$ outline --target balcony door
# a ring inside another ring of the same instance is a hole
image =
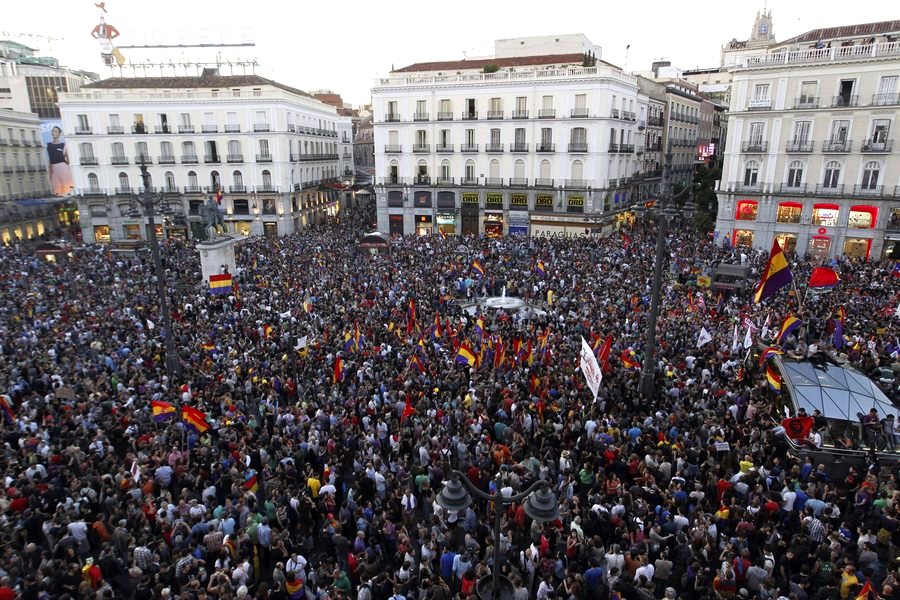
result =
[[[793,141],[796,143],[805,143],[809,141],[811,130],[811,121],[799,121],[794,124],[794,128]]]
[[[750,127],[749,140],[752,145],[756,146],[761,145],[764,139],[765,127],[765,123],[761,122],[751,122]]]
[[[839,120],[832,123],[830,138],[830,141],[834,144],[843,144],[847,142],[849,133],[850,122],[845,120]]]

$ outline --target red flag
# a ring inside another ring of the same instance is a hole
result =
[[[334,377],[334,384],[343,381],[344,371],[342,358],[339,357],[335,360],[333,373]]]
[[[598,359],[601,365],[602,372],[606,373],[610,372],[609,360],[610,356],[612,342],[613,340],[612,335],[608,335],[605,340],[603,345],[599,351],[598,355]]]
[[[813,418],[808,416],[806,417],[796,417],[783,419],[781,424],[785,429],[786,435],[792,439],[799,440],[807,438],[813,425]]]
[[[822,267],[817,267],[813,269],[809,282],[809,287],[817,288],[818,287],[831,287],[836,285],[841,281],[838,275],[833,269]]]
[[[405,406],[400,420],[402,425],[404,420],[416,412],[411,403],[411,400],[408,396],[405,402]]]

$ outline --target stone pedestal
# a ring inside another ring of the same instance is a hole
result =
[[[216,275],[223,273],[223,266],[227,268],[228,272],[234,274],[237,268],[235,256],[235,246],[238,242],[238,238],[228,236],[216,238],[215,240],[201,242],[197,244],[196,248],[200,255],[201,268],[203,281],[208,283],[210,275]]]

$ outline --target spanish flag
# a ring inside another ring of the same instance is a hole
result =
[[[162,422],[175,417],[177,412],[176,408],[173,404],[166,402],[153,400],[155,401],[151,401],[151,407],[154,419],[157,422]]]
[[[272,334],[272,327],[268,323],[264,323],[263,326],[263,334],[264,338],[268,339]]]
[[[192,428],[199,433],[204,433],[209,429],[209,425],[206,420],[205,414],[201,411],[195,408],[188,406],[182,406],[182,415],[183,421],[187,426]]]
[[[754,295],[754,302],[758,303],[771,296],[780,289],[790,284],[792,280],[792,275],[783,251],[777,240],[775,238],[768,261],[761,280],[756,289]]]
[[[334,378],[334,383],[338,383],[343,381],[344,375],[344,370],[343,361],[341,357],[337,357],[334,364],[333,374]]]
[[[465,364],[469,366],[474,366],[476,361],[475,356],[468,343],[462,343],[458,351],[455,360],[456,364]]]
[[[777,338],[778,345],[783,345],[784,341],[790,333],[802,326],[804,322],[798,318],[792,315],[788,315],[785,319],[780,329]]]
[[[255,470],[250,469],[245,473],[244,480],[242,486],[245,491],[249,491],[253,493],[256,493],[258,489],[258,476]]]
[[[501,338],[498,343],[496,348],[494,360],[494,368],[496,369],[502,366],[505,360],[505,346],[503,343]]]
[[[768,383],[770,390],[776,393],[781,393],[781,379],[775,368],[771,363],[766,366],[766,375]]]
[[[483,277],[485,273],[483,266],[481,265],[479,261],[475,260],[472,263],[471,267],[479,274],[479,276]]]
[[[620,355],[623,365],[627,368],[635,368],[640,369],[641,365],[638,361],[634,359],[634,352],[626,349],[622,351]]]

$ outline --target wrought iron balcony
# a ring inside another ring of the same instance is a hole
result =
[[[578,142],[573,142],[568,144],[568,151],[571,153],[584,153],[588,152],[588,146],[586,143]]]
[[[806,194],[806,183],[799,184],[783,183],[780,186],[779,190],[781,193],[792,194]]]
[[[427,175],[418,175],[414,177],[413,185],[431,185],[431,177]]]
[[[130,162],[129,158],[125,156],[115,156],[115,155],[111,157],[111,165],[128,165]]]
[[[554,179],[550,178],[536,178],[534,184],[535,187],[546,188],[554,188]]]
[[[105,188],[95,187],[90,187],[82,190],[82,195],[87,196],[105,196],[106,192]]]
[[[385,145],[385,153],[401,153],[402,151],[402,145],[392,145],[388,144],[390,145]]]
[[[109,125],[107,128],[107,134],[112,135],[124,134],[124,127],[117,125]]]
[[[887,140],[882,140],[876,141],[870,140],[864,141],[861,147],[861,151],[864,153],[888,153],[892,152],[893,142],[892,138]]]
[[[165,164],[175,164],[175,159],[174,155],[163,155],[158,158],[158,164],[162,165]]]
[[[478,178],[465,177],[460,179],[460,185],[468,187],[478,186],[479,182]]]
[[[129,195],[133,193],[133,188],[129,186],[125,186],[127,187],[119,187],[115,188],[115,193],[118,195]]]
[[[264,185],[255,186],[255,191],[261,193],[278,193],[278,186],[271,184],[262,184]]]
[[[442,145],[436,145],[436,152],[441,153],[450,153],[454,152],[454,144],[444,144]]]
[[[437,115],[437,120],[440,121],[452,121],[453,119],[453,113],[451,112],[438,112]]]
[[[791,139],[786,144],[786,152],[793,153],[812,152],[814,145],[813,141],[805,139]]]
[[[168,134],[172,133],[172,129],[167,125],[157,125],[159,126],[155,126],[155,133],[160,134]]]
[[[512,113],[512,118],[515,119],[527,119],[529,116],[529,111],[527,110],[514,110]]]
[[[623,111],[622,114],[622,118],[625,120],[634,122],[635,120],[636,122],[636,116],[634,112],[630,111]]]
[[[503,143],[491,143],[486,145],[485,151],[489,153],[499,153],[503,152],[504,148]]]
[[[818,108],[819,104],[819,97],[800,96],[795,99],[794,105],[794,109],[814,109]]]
[[[197,155],[181,155],[181,164],[198,164],[198,159]]]
[[[535,151],[539,153],[550,153],[555,152],[555,144],[551,143],[541,143],[541,144],[536,145]]]
[[[218,131],[218,126],[215,124],[205,124],[201,126],[201,129],[202,133],[217,133]]]
[[[463,153],[475,153],[479,152],[479,144],[462,144],[460,150]]]
[[[858,106],[858,95],[839,95],[833,97],[832,102],[832,107],[854,107]]]
[[[184,194],[198,194],[203,193],[203,189],[201,186],[193,185],[188,185],[184,187]]]
[[[429,153],[431,150],[431,144],[413,144],[413,153]]]
[[[503,119],[504,117],[504,111],[500,110],[498,111],[488,111],[487,115],[487,119],[492,120],[496,120]]]
[[[259,163],[269,163],[273,162],[273,156],[270,154],[257,154],[256,157],[256,162]]]
[[[225,124],[224,129],[224,133],[240,133],[241,129],[239,124]],[[290,131],[293,126],[289,126]]]
[[[763,153],[768,152],[768,141],[760,140],[743,141],[741,151],[744,153]]]
[[[900,93],[884,93],[880,94],[874,94],[872,98],[872,104],[876,106],[887,106],[900,104]]]
[[[633,153],[635,152],[635,148],[634,144],[620,144],[619,149],[620,152],[625,153]]]
[[[528,187],[528,178],[516,177],[512,177],[509,181],[509,187]]]
[[[145,155],[139,155],[134,157],[134,164],[138,165],[142,163],[149,165],[154,163],[152,157]]]
[[[729,186],[732,192],[747,193],[754,193],[758,194],[763,192],[763,184],[760,182],[749,183],[741,182],[732,182]]]
[[[587,180],[583,179],[565,179],[565,187],[568,188],[579,189],[583,189],[587,187]]]
[[[384,118],[385,122],[400,122],[401,118],[399,114],[400,113],[387,113]]]
[[[530,145],[526,143],[512,143],[509,148],[510,152],[518,153],[522,153],[529,152]]]
[[[450,177],[438,177],[435,181],[435,185],[439,187],[449,187],[454,185],[454,178]]]
[[[230,154],[228,155],[227,156],[227,162],[230,163],[242,163],[244,159],[242,154]]]
[[[570,118],[589,118],[589,108],[573,108],[570,112]]]
[[[392,177],[380,178],[380,184],[388,187],[400,187],[405,186],[406,182],[405,178],[394,176]]]
[[[648,118],[648,125],[652,127],[661,127],[663,123],[663,118],[661,117],[656,117],[652,116]]]
[[[180,125],[178,128],[179,133],[189,133],[191,134],[195,132],[195,130],[194,126],[190,125]]]
[[[218,155],[204,155],[204,162],[208,164],[217,164],[221,162],[221,157]]]
[[[816,195],[839,195],[843,194],[843,184],[837,185],[832,185],[818,184],[816,187]]]
[[[229,187],[229,192],[232,193],[246,193],[247,191],[247,187],[243,185],[233,185]]]
[[[827,141],[823,142],[822,149],[822,153],[849,153],[852,147],[852,140],[836,140],[832,141]]]
[[[413,120],[417,122],[429,121],[429,113],[425,112],[426,113],[420,113],[416,112],[413,116]]]
[[[485,177],[485,187],[503,187],[503,178],[489,177]]]
[[[93,166],[98,165],[98,159],[93,156],[82,156],[80,159],[80,165],[85,166]]]
[[[876,197],[884,196],[884,186],[882,185],[867,186],[855,185],[853,191],[853,196]]]
[[[610,113],[610,117],[616,119],[620,118],[620,113],[619,109],[613,108],[611,108]]]
[[[461,120],[466,121],[478,120],[478,113],[477,111],[475,112],[463,112],[461,115]]]
[[[608,152],[611,153],[618,153],[619,151],[619,144],[615,143],[610,143],[608,147]]]
[[[92,131],[91,127],[87,126],[89,127],[75,127],[74,131],[76,135],[91,135]]]
[[[538,112],[538,118],[547,118],[551,119],[556,117],[556,113],[555,109],[540,109]]]
[[[255,123],[253,126],[253,131],[256,132],[269,132],[270,130],[270,125],[267,123]]]

